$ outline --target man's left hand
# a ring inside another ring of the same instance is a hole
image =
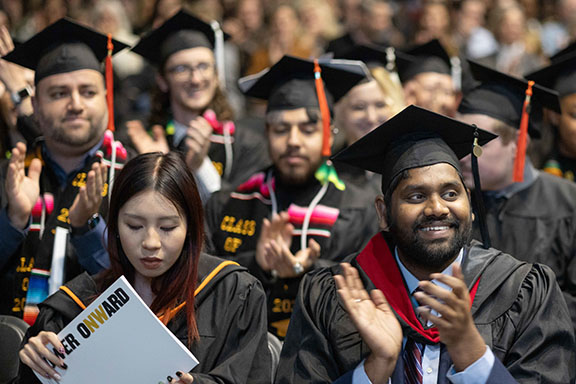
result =
[[[320,255],[321,247],[315,240],[310,239],[308,243],[309,246],[293,255],[288,246],[285,242],[273,240],[268,243],[266,247],[266,254],[268,262],[272,269],[276,271],[278,277],[283,278],[291,278],[300,276],[304,272],[310,269],[316,260]],[[297,273],[294,267],[299,262],[303,269],[302,273]]]
[[[98,213],[102,202],[104,185],[107,179],[107,166],[97,162],[92,165],[92,169],[88,173],[86,179],[86,185],[79,188],[79,191],[69,211],[70,226],[77,228],[83,227],[94,214]]]
[[[417,310],[424,320],[431,322],[436,326],[439,332],[441,342],[445,344],[454,364],[454,368],[458,373],[482,357],[486,350],[486,345],[475,325],[470,310],[470,296],[464,280],[460,265],[454,263],[452,276],[436,273],[430,275],[430,279],[438,281],[452,288],[451,292],[429,281],[420,281],[419,286],[423,292],[417,292],[413,294],[421,305]],[[431,310],[437,311],[438,315],[431,314]]]

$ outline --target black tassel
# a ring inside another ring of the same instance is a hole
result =
[[[491,247],[491,241],[486,221],[486,213],[482,195],[482,192],[478,164],[478,157],[482,154],[482,150],[477,142],[478,132],[475,130],[474,135],[475,137],[471,157],[472,170],[474,182],[475,208],[478,218],[479,226],[482,238],[483,246],[486,250]]]

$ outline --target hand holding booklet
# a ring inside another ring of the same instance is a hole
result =
[[[162,323],[143,301],[124,277],[122,276],[94,301],[57,335],[65,348],[64,356],[57,353],[66,362],[68,369],[55,368],[62,377],[60,384],[71,383],[97,384],[105,383],[163,383],[168,375],[173,375],[177,371],[189,371],[199,363],[193,355]],[[46,384],[57,382],[36,374],[41,382]],[[52,350],[53,346],[46,346]]]

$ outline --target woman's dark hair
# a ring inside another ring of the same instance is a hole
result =
[[[176,308],[185,302],[185,306],[188,329],[188,343],[199,337],[195,317],[194,293],[196,288],[198,263],[204,240],[202,204],[193,175],[189,171],[181,155],[175,152],[164,154],[157,152],[139,155],[127,163],[115,179],[109,207],[108,224],[108,249],[112,266],[105,274],[101,283],[101,288],[105,288],[123,274],[132,283],[135,270],[123,251],[119,235],[118,223],[120,209],[133,197],[143,192],[151,190],[157,192],[174,204],[180,214],[187,222],[187,232],[184,246],[181,255],[172,267],[161,276],[154,278],[151,285],[152,291],[156,296],[150,307],[155,314],[162,315],[163,324],[167,324],[176,313]]]

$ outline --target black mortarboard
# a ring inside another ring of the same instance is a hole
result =
[[[386,68],[387,70],[392,71],[396,70],[396,61],[398,56],[408,60],[412,59],[412,57],[391,47],[386,48],[364,45],[356,45],[354,47],[339,55],[334,56],[335,59],[341,59],[356,60],[364,62],[369,68],[377,66]]]
[[[419,74],[429,72],[452,75],[451,64],[451,58],[438,40],[434,39],[427,43],[415,47],[405,52],[405,55],[397,55],[397,67],[402,82],[407,82]]]
[[[464,95],[458,110],[461,114],[480,114],[489,116],[519,129],[528,85],[528,81],[508,75],[469,60],[472,73],[479,84]],[[543,116],[543,108],[548,108],[560,113],[560,107],[557,92],[535,84],[531,87],[533,94],[530,101],[530,117],[528,125],[528,132],[533,137],[540,137],[539,129]]]
[[[479,140],[476,144],[483,145],[498,136],[478,128],[416,106],[411,105],[333,157],[335,162],[343,162],[367,170],[378,173],[382,175],[382,192],[386,192],[394,178],[405,170],[433,165],[439,163],[448,163],[460,172],[459,160],[472,152],[475,137]]]
[[[108,53],[108,37],[87,27],[83,26],[68,18],[63,18],[43,30],[25,42],[18,46],[4,57],[5,60],[24,66],[35,71],[35,85],[44,78],[52,75],[86,69],[101,71],[102,67],[101,63],[106,57]],[[112,40],[114,54],[128,46],[116,40]]]
[[[137,44],[131,50],[144,57],[152,63],[157,66],[163,65],[167,58],[176,52],[187,49],[199,47],[204,47],[213,50],[215,46],[216,38],[215,32],[211,25],[197,18],[182,10],[163,23],[162,25],[143,36]],[[229,37],[225,33],[224,38]]]
[[[268,100],[267,110],[288,110],[300,108],[318,108],[319,105],[315,82],[314,61],[307,60],[285,55],[281,60],[271,67],[257,74],[240,79],[239,86],[243,93],[248,96]],[[353,87],[369,75],[366,65],[358,61],[340,60],[319,60],[321,71],[321,77],[325,85],[326,97],[329,107],[341,98]]]
[[[576,51],[557,58],[551,65],[525,76],[525,77],[549,88],[553,89],[558,92],[559,96],[562,97],[576,93]]]

